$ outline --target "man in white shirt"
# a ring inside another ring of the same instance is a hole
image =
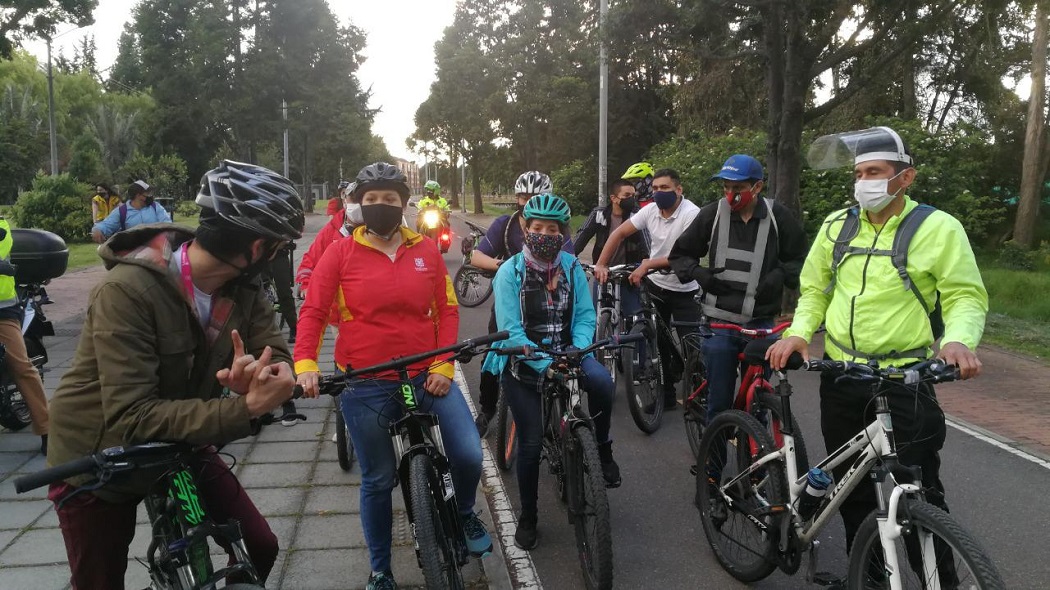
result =
[[[678,238],[693,222],[700,210],[695,204],[684,198],[680,177],[677,171],[665,168],[655,171],[652,182],[653,202],[634,214],[611,233],[594,268],[596,280],[603,283],[609,278],[607,264],[623,240],[640,231],[647,231],[651,240],[649,257],[630,275],[630,283],[639,286],[649,271],[670,268],[667,257]],[[672,320],[693,322],[700,321],[700,310],[694,298],[700,286],[694,281],[683,283],[673,274],[655,274],[648,277],[646,286],[663,321],[669,325]],[[676,406],[675,387],[683,368],[672,362],[671,344],[660,338],[659,343],[664,373],[664,409],[672,409]]]

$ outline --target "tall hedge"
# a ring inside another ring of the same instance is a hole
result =
[[[42,229],[58,234],[67,242],[86,241],[89,237],[92,224],[91,216],[90,193],[91,187],[76,180],[67,173],[55,176],[39,175],[32,181],[32,188],[19,196],[13,208],[13,212],[16,224],[20,227]]]

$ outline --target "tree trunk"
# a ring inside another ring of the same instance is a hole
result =
[[[784,43],[782,26],[783,22],[783,3],[779,0],[773,0],[768,6],[766,21],[765,49],[766,53],[768,105],[766,172],[769,185],[766,193],[774,198],[778,190],[777,175],[779,164],[777,153],[780,140],[780,129],[783,103],[784,83]]]
[[[914,120],[917,116],[916,77],[914,52],[909,51],[903,58],[901,109],[900,114],[901,118],[907,120]]]
[[[774,183],[776,190],[776,199],[795,214],[798,219],[802,218],[799,194],[802,160],[801,149],[805,105],[810,79],[808,72],[811,64],[806,55],[807,46],[804,36],[802,16],[794,13],[786,14],[787,20],[783,79],[784,83],[776,162],[776,177]]]
[[[483,211],[481,180],[481,164],[471,159],[470,165],[470,169],[473,186],[473,197],[475,212],[478,213]],[[464,194],[464,204],[466,200],[466,198]]]
[[[1042,0],[1036,4],[1036,15],[1032,54],[1032,80],[1028,108],[1028,116],[1019,203],[1015,221],[1013,241],[1026,248],[1031,248],[1034,244],[1043,179],[1042,152],[1042,143],[1044,139],[1044,108],[1047,61],[1048,28],[1050,25],[1048,11],[1050,0]]]

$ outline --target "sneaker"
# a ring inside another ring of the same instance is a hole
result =
[[[490,423],[495,414],[495,411],[490,411],[482,409],[478,414],[475,420],[475,424],[480,438],[485,438],[488,433]]]
[[[295,426],[299,421],[299,414],[297,414],[294,402],[289,401],[282,404],[282,411],[281,424],[286,427]]]
[[[535,513],[530,514],[523,512],[519,517],[514,537],[514,543],[516,547],[525,550],[530,550],[536,547],[537,543],[537,517]]]
[[[366,590],[397,590],[398,586],[389,570],[385,572],[372,572],[366,586]]]
[[[619,466],[613,458],[611,448],[612,440],[598,445],[598,450],[600,458],[603,475],[607,488],[616,488],[620,486],[622,482]]]
[[[463,518],[462,523],[467,547],[470,553],[476,557],[483,557],[491,552],[493,547],[491,538],[485,526],[481,521],[477,514],[473,512]]]

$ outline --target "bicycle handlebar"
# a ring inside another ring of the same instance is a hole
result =
[[[127,462],[136,458],[172,455],[193,450],[195,447],[186,443],[151,442],[127,447],[111,447],[94,454],[79,458],[69,462],[15,479],[15,491],[20,494],[76,476],[111,469],[131,470],[136,466]]]
[[[911,385],[923,382],[937,383],[954,381],[958,379],[959,373],[957,366],[947,364],[944,360],[934,358],[906,368],[889,367],[880,369],[876,363],[859,363],[848,361],[821,360],[811,359],[802,366],[803,370],[840,373],[842,378],[846,378],[869,382],[878,382],[886,380],[901,381],[906,385]]]
[[[736,331],[743,335],[755,338],[764,338],[772,335],[779,334],[791,326],[791,322],[784,322],[771,328],[766,329],[750,328],[745,328],[737,324],[725,323],[712,323],[708,326],[712,329],[723,329]]]
[[[404,368],[412,364],[446,353],[453,352],[458,356],[465,356],[472,357],[487,351],[477,349],[482,346],[506,339],[510,336],[506,330],[462,341],[449,346],[420,353],[397,358],[387,362],[359,369],[352,369],[348,366],[346,372],[341,375],[330,375],[321,377],[318,384],[321,394],[337,395],[342,392],[342,387],[348,379],[362,375],[380,373]],[[298,398],[302,396],[304,391],[300,385],[296,385],[293,391],[293,398]]]
[[[610,346],[617,347],[643,340],[646,335],[639,333],[616,335],[610,338],[595,342],[591,345],[583,349],[559,350],[542,346],[517,346],[491,350],[496,354],[502,356],[524,356],[523,360],[540,360],[544,357],[535,356],[535,353],[542,353],[553,357],[574,358],[580,358],[600,348]]]

